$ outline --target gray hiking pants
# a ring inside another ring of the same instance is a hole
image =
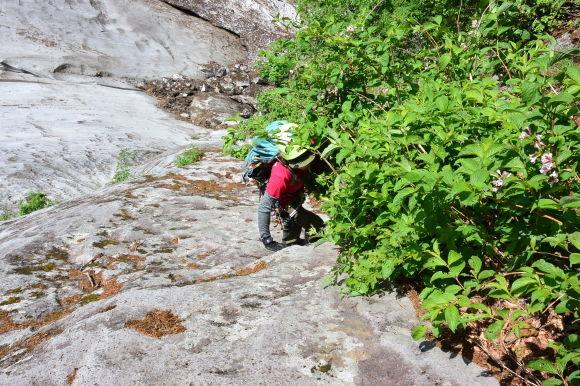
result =
[[[312,229],[319,231],[323,228],[324,222],[319,216],[303,208],[301,204],[296,207],[289,206],[286,210],[290,213],[296,212],[292,217],[291,221],[285,222],[283,229],[283,243],[287,245],[291,245],[295,243],[299,240],[302,229],[305,229],[307,232]],[[264,192],[258,208],[258,227],[261,241],[270,236],[270,223],[271,211],[275,209],[278,205],[278,200]]]

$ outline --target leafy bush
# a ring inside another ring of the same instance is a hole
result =
[[[534,40],[521,28],[523,3],[499,2],[488,6],[462,30],[440,15],[425,24],[388,26],[365,25],[364,14],[337,23],[334,17],[308,18],[294,40],[281,40],[266,54],[261,73],[279,87],[262,95],[261,116],[247,121],[243,131],[230,134],[229,145],[263,127],[263,120],[285,118],[300,124],[298,140],[332,165],[333,172],[318,177],[318,190],[330,218],[326,236],[342,248],[333,273],[350,295],[366,295],[381,291],[386,283],[403,277],[413,280],[424,288],[419,297],[433,336],[461,330],[477,340],[482,330],[489,346],[503,350],[507,336],[513,337],[513,349],[504,349],[520,365],[524,363],[543,374],[521,370],[521,376],[534,383],[549,374],[557,376],[550,384],[577,382],[580,355],[574,321],[578,319],[580,244],[578,153],[580,138],[574,118],[579,116],[577,100],[580,89],[580,71],[563,52],[554,52],[552,39]],[[549,359],[535,359],[539,352],[529,352],[521,339],[537,333],[555,341],[542,348]],[[412,332],[415,338],[423,337],[430,329],[421,325]]]
[[[196,147],[192,146],[186,150],[178,156],[175,162],[176,166],[181,167],[194,163],[198,161],[202,158],[203,152]]]
[[[20,216],[26,215],[35,211],[54,205],[55,203],[49,200],[44,193],[35,192],[31,192],[27,194],[25,199],[19,206],[17,215]]]

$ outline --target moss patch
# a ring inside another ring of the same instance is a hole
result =
[[[56,266],[53,262],[47,264],[34,266],[16,268],[14,271],[15,273],[22,274],[30,275],[34,272],[41,271],[48,272],[53,270]]]
[[[80,303],[81,305],[85,305],[91,302],[92,302],[96,301],[100,299],[100,295],[94,294],[91,294],[84,296],[80,299]]]
[[[118,241],[107,239],[96,242],[95,241],[92,245],[95,247],[99,248],[103,248],[108,245],[118,245],[120,244]]]
[[[58,260],[67,261],[69,257],[69,253],[66,251],[53,247],[48,253],[46,256],[49,259],[54,259]]]
[[[10,298],[0,303],[0,306],[8,305],[18,303],[22,300],[20,297],[10,297]]]

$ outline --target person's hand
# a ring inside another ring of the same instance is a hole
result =
[[[278,251],[284,248],[285,247],[284,245],[273,240],[274,239],[270,236],[263,239],[262,240],[263,243],[265,248],[271,251]]]

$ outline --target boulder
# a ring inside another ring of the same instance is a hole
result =
[[[238,112],[243,117],[249,117],[254,111],[251,106],[238,103],[229,96],[214,92],[199,92],[194,94],[190,107],[189,112],[193,124],[209,128],[213,128],[223,124],[226,119],[232,117]]]
[[[296,14],[295,7],[292,0],[227,0],[223,1],[205,0],[164,0],[165,2],[209,21],[214,25],[236,34],[248,49],[250,56],[254,56],[262,49],[267,48],[269,44],[278,39],[293,36],[293,34],[278,23],[271,23],[277,16],[295,18]]]

